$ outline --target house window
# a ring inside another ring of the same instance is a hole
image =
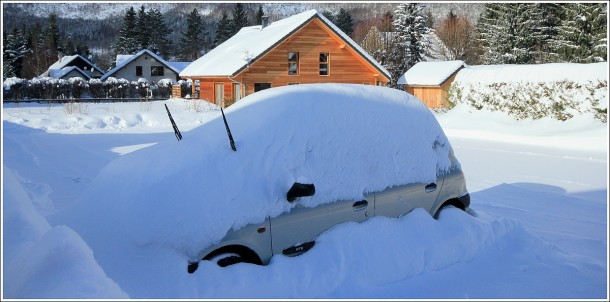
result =
[[[254,86],[254,92],[256,92],[270,88],[271,88],[271,83],[255,83]]]
[[[151,66],[151,76],[164,76],[164,70],[163,66]]]
[[[142,76],[142,66],[136,66],[136,76]]]
[[[299,67],[299,53],[297,52],[289,52],[288,55],[288,74],[291,75],[298,75]]]
[[[328,76],[329,74],[329,53],[320,53],[319,60],[319,75]]]
[[[299,83],[297,82],[289,82],[288,85],[299,85]]]

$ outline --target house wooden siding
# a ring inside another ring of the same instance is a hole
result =
[[[375,67],[348,45],[319,19],[314,19],[260,57],[234,77],[192,77],[193,80],[200,80],[200,98],[215,103],[216,84],[222,83],[224,87],[224,100],[235,101],[234,84],[239,83],[243,84],[242,96],[254,93],[255,83],[270,83],[272,88],[292,84],[323,83],[347,83],[375,85],[379,82],[385,85],[390,80],[378,71]],[[288,71],[289,67],[288,52],[299,52],[298,75],[289,75]],[[329,53],[329,75],[319,75],[320,53]]]
[[[450,104],[448,100],[448,92],[451,85],[456,77],[459,70],[455,72],[439,86],[411,85],[407,85],[405,89],[407,93],[409,93],[413,95],[422,101],[427,107],[435,109],[442,108],[449,108]]]

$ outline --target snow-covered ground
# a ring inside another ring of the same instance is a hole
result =
[[[181,255],[162,245],[139,245],[123,239],[105,243],[103,250],[90,236],[65,225],[61,214],[71,209],[104,167],[117,158],[161,142],[176,141],[163,104],[167,104],[186,140],[190,131],[219,116],[220,112],[212,106],[174,99],[163,102],[116,104],[89,104],[78,109],[79,113],[69,116],[62,105],[24,104],[3,104],[3,144],[2,225],[3,229],[2,298],[368,298],[434,298],[447,299],[490,298],[606,299],[608,295],[608,194],[608,126],[596,120],[577,116],[565,122],[549,119],[515,121],[503,113],[475,110],[464,105],[435,115],[449,139],[466,175],[473,203],[468,213],[453,209],[444,212],[437,221],[420,209],[398,219],[376,217],[363,223],[349,223],[338,226],[321,235],[313,249],[297,258],[275,256],[267,267],[243,264],[223,268],[204,262],[194,274],[187,274]]]

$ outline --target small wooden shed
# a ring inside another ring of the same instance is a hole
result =
[[[464,66],[464,62],[459,60],[454,61],[445,61],[419,62],[406,72],[396,83],[405,85],[405,91],[415,96],[423,102],[430,108],[448,108],[450,105],[448,101],[448,91],[457,74]]]

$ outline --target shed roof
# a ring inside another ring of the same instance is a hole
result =
[[[235,76],[252,63],[315,18],[319,19],[372,65],[388,78],[390,78],[389,72],[340,29],[314,9],[306,11],[272,23],[264,28],[260,25],[242,28],[238,33],[200,58],[195,61],[183,70],[179,75],[184,77],[197,76]]]
[[[417,63],[398,79],[397,84],[417,85],[428,86],[438,86],[443,84],[448,78],[462,67],[464,66],[464,62],[460,60],[456,60],[454,61],[444,61],[422,62]]]

